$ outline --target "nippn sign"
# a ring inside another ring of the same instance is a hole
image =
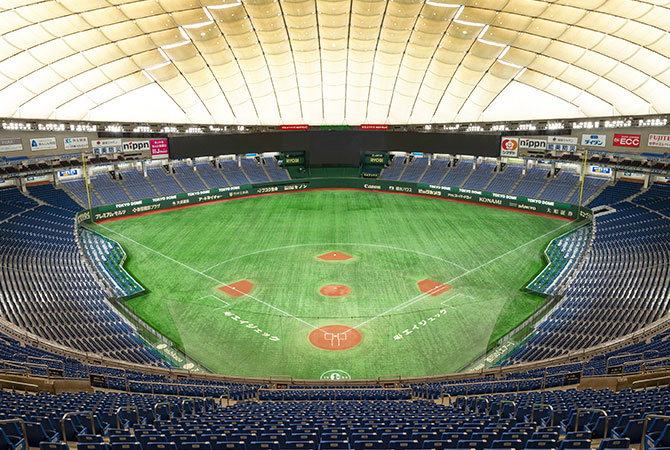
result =
[[[519,141],[519,148],[536,149],[547,149],[547,141],[542,139],[538,139],[520,138]]]
[[[501,156],[506,157],[514,157],[518,156],[518,151],[519,143],[518,138],[503,138],[501,144]]]
[[[150,140],[143,140],[141,141],[129,141],[123,143],[123,152],[136,151],[150,151]]]

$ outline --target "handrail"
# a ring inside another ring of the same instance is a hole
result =
[[[647,447],[647,443],[646,434],[648,427],[648,423],[650,419],[665,419],[670,421],[670,415],[652,414],[647,414],[644,419],[642,431],[642,439],[640,447],[641,450],[645,450]]]
[[[549,409],[550,413],[550,426],[554,426],[554,409],[552,405],[543,403],[536,403],[538,404],[533,404],[531,411],[531,423],[534,422],[536,408],[541,407]]]
[[[155,404],[153,408],[154,410],[154,416],[156,417],[158,416],[157,411],[157,409],[159,406],[163,406],[167,405],[169,414],[172,417],[171,404],[170,402],[159,402]]]
[[[490,408],[490,403],[488,399],[483,397],[480,397],[475,399],[474,409],[476,414],[478,411],[479,402],[483,400],[486,404],[486,411],[485,409],[486,415],[488,415]]]
[[[66,434],[65,425],[65,421],[67,418],[85,414],[90,417],[91,429],[91,433],[95,434],[95,427],[93,415],[93,411],[74,411],[72,412],[65,413],[61,419],[62,433],[62,437],[63,441],[67,441]]]
[[[440,394],[441,404],[445,405],[444,404],[444,400],[445,396],[448,397],[449,401],[449,405],[447,406],[451,406],[452,402],[452,398],[450,394],[448,393],[441,392]]]
[[[35,388],[36,392],[40,393],[40,386],[36,384],[34,384],[19,382],[11,380],[0,379],[0,385],[2,385],[7,384],[11,386],[10,389],[16,389],[15,385],[16,386],[21,387],[23,386],[28,387]],[[26,391],[28,390],[26,389],[21,389]]]
[[[375,387],[355,387],[351,388],[347,387],[341,388],[322,388],[318,387],[314,388],[306,387],[292,387],[294,388],[286,389],[260,388],[256,390],[256,401],[261,401],[260,398],[261,392],[281,392],[282,396],[281,401],[285,401],[285,392],[307,392],[308,396],[308,400],[311,400],[311,393],[319,391],[332,391],[336,394],[340,392],[367,391],[385,392],[386,400],[389,400],[389,392],[394,391],[407,391],[410,393],[410,397],[414,394],[410,387],[391,388]],[[337,395],[332,399],[333,400],[337,400]],[[361,394],[361,400],[362,398],[362,392]]]
[[[607,413],[604,409],[594,408],[577,408],[576,412],[575,423],[574,431],[578,431],[578,427],[580,415],[580,412],[586,412],[601,413],[605,418],[605,433],[607,433],[608,426],[609,422],[609,417]]]
[[[24,420],[20,418],[11,418],[13,419],[8,419],[0,420],[0,425],[11,423],[19,423],[21,430],[23,434],[24,444],[24,450],[27,450],[29,447],[27,433]]]
[[[613,355],[611,356],[606,359],[606,374],[610,366],[610,360],[618,358],[630,357],[641,356],[643,357],[645,355],[642,353],[621,353],[623,354]]]
[[[509,404],[513,405],[514,409],[513,411],[514,415],[515,418],[516,416],[517,405],[515,401],[509,400],[505,400],[501,399],[499,403],[499,406],[498,417],[502,417],[503,405],[504,404]]]
[[[662,384],[670,384],[670,374],[665,376],[657,377],[643,380],[639,380],[632,382],[631,386],[631,390],[635,390],[638,386],[642,386],[642,388],[646,388],[650,386],[659,387],[661,384],[661,382],[665,382]]]
[[[192,405],[193,412],[195,413],[196,409],[196,405],[194,400],[192,399],[184,399],[181,404],[182,413],[182,417],[186,417],[186,410],[185,406],[187,402],[191,403]]]
[[[219,398],[219,402],[220,406],[223,406],[223,400],[225,396],[226,402],[226,406],[230,406],[230,395],[229,393],[227,394],[222,394]]]
[[[649,363],[665,362],[670,361],[670,357],[658,357],[651,359],[642,359],[630,361],[627,361],[622,364],[622,374],[626,373],[625,371],[626,367],[638,364],[640,365],[640,371],[638,372],[646,371],[647,367]],[[664,363],[664,367],[666,366]]]
[[[127,406],[122,406],[117,408],[116,413],[116,418],[117,428],[121,428],[120,423],[120,414],[122,410],[131,409],[135,409],[136,421],[138,424],[140,423],[139,412],[137,405],[125,405]]]

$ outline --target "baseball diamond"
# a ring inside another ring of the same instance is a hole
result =
[[[550,240],[575,226],[572,222],[544,216],[416,196],[344,190],[323,190],[231,200],[92,225],[93,229],[120,243],[129,255],[125,266],[149,293],[126,301],[127,307],[197,361],[214,372],[244,376],[268,376],[279,373],[301,378],[318,378],[326,371],[336,367],[356,378],[377,377],[384,374],[402,373],[406,377],[455,372],[472,361],[539,309],[546,300],[521,290],[546,266],[543,251]]]

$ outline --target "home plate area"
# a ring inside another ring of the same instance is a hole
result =
[[[358,345],[362,340],[362,335],[358,330],[344,325],[328,325],[316,329],[311,332],[309,336],[310,343],[316,347],[321,349],[333,351],[338,351],[350,349]]]

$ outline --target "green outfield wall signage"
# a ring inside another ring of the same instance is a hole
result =
[[[81,213],[77,216],[77,223],[92,219],[96,221],[176,207],[261,194],[303,191],[311,189],[346,188],[374,191],[412,194],[477,203],[552,215],[573,219],[581,219],[592,220],[593,214],[590,209],[575,205],[519,196],[445,186],[397,181],[348,178],[331,178],[329,179],[309,179],[227,187],[165,196],[96,207]]]

